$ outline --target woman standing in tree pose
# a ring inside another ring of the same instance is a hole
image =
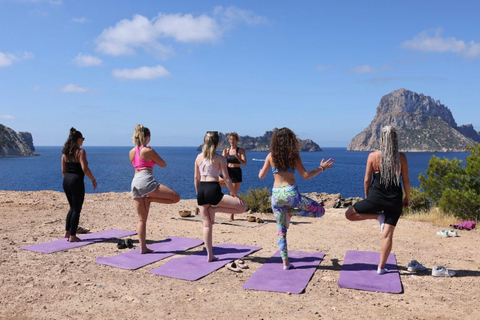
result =
[[[139,219],[138,224],[138,233],[141,250],[141,254],[149,253],[153,251],[146,246],[146,226],[150,205],[153,202],[168,204],[177,203],[180,199],[179,195],[171,189],[157,182],[153,174],[153,168],[156,164],[161,167],[166,167],[166,163],[148,144],[151,139],[150,130],[142,125],[139,124],[135,127],[132,139],[135,146],[129,153],[129,158],[135,170],[135,174],[131,184],[132,194]]]
[[[72,127],[68,138],[64,145],[62,152],[61,167],[63,178],[63,188],[69,203],[69,210],[66,219],[66,231],[64,237],[71,242],[78,242],[82,240],[76,236],[80,216],[85,196],[84,176],[86,175],[92,180],[93,188],[96,191],[97,184],[95,179],[89,168],[85,150],[81,148],[85,139],[81,132]]]
[[[201,154],[196,157],[194,168],[194,182],[197,195],[197,202],[200,207],[200,213],[202,214],[204,224],[203,233],[205,245],[207,252],[207,261],[210,262],[218,259],[213,254],[213,243],[212,235],[216,212],[221,212],[233,214],[238,214],[246,211],[246,206],[241,199],[238,198],[229,176],[225,158],[215,153],[220,139],[217,131],[208,131],[205,136]],[[225,183],[230,192],[230,195],[223,195],[219,182],[219,177],[220,171],[223,175]]]
[[[234,188],[236,194],[238,195],[239,189],[242,182],[242,172],[241,165],[247,166],[246,154],[243,148],[238,147],[239,137],[236,132],[228,133],[228,138],[231,148],[224,148],[222,155],[226,159],[228,172]],[[234,221],[234,216],[235,215],[231,214],[230,221]]]
[[[398,151],[398,142],[396,130],[391,126],[387,126],[381,129],[380,144],[380,151],[371,152],[368,157],[364,181],[365,199],[357,203],[346,211],[346,218],[351,221],[356,221],[370,219],[377,219],[380,224],[382,235],[382,243],[380,253],[380,261],[378,265],[377,273],[381,275],[388,272],[385,265],[392,248],[394,230],[402,212],[402,208],[408,206],[410,202],[410,186],[407,160],[406,156]],[[405,196],[402,202],[402,183]]]
[[[270,148],[270,152],[267,156],[263,167],[259,173],[259,178],[263,179],[271,167],[274,178],[274,184],[272,190],[271,204],[278,228],[277,241],[283,262],[283,269],[287,270],[295,267],[289,262],[286,236],[290,221],[290,216],[322,217],[325,212],[324,207],[311,199],[300,194],[296,185],[295,177],[294,173],[296,169],[303,179],[307,180],[330,168],[334,162],[333,158],[326,161],[322,159],[318,168],[311,171],[306,171],[299,154],[299,143],[295,134],[289,128],[282,128],[273,132]]]

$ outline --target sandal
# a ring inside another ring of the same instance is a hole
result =
[[[264,220],[260,218],[257,217],[256,220],[257,223],[264,223]]]
[[[127,247],[127,245],[124,240],[120,240],[117,244],[117,248],[120,249],[126,249]]]
[[[133,241],[131,239],[127,239],[125,240],[125,244],[129,249],[130,247],[130,249],[134,247],[133,245]]]
[[[234,272],[237,272],[238,273],[243,271],[237,266],[238,265],[234,262],[233,262],[226,264],[227,269],[228,269]]]
[[[237,267],[241,269],[247,269],[249,268],[248,265],[247,266],[243,259],[239,259],[234,262],[235,264],[236,262]]]
[[[250,222],[256,222],[256,217],[252,216],[247,216],[247,221]]]
[[[86,234],[90,232],[90,230],[79,226],[78,228],[77,226],[77,233],[80,234]]]

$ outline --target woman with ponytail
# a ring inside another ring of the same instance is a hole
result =
[[[385,265],[392,248],[394,230],[404,207],[408,207],[410,202],[410,184],[409,180],[407,159],[404,153],[398,152],[398,142],[396,130],[391,126],[387,126],[381,129],[380,136],[380,151],[371,152],[368,157],[364,182],[365,200],[360,201],[346,211],[346,218],[351,221],[357,221],[371,219],[376,219],[379,221],[382,235],[382,241],[380,253],[380,260],[378,266],[377,273],[381,275],[388,272]],[[405,197],[402,201],[402,184]]]
[[[63,178],[63,188],[69,203],[69,210],[66,219],[66,228],[65,237],[71,242],[78,242],[82,240],[76,236],[80,215],[84,200],[85,194],[84,176],[87,175],[91,180],[93,185],[93,189],[96,190],[97,184],[95,179],[89,168],[85,150],[81,148],[85,139],[81,132],[72,127],[69,136],[62,150],[61,167]]]
[[[198,155],[195,161],[194,183],[197,195],[197,202],[200,207],[200,213],[202,214],[204,226],[203,231],[204,241],[207,252],[207,261],[210,262],[218,259],[213,254],[213,246],[212,241],[213,227],[216,212],[235,214],[243,213],[246,209],[246,205],[238,197],[229,175],[227,167],[226,159],[222,156],[216,153],[219,141],[219,136],[217,131],[208,131],[205,136],[201,154]],[[225,183],[230,192],[230,195],[223,195],[219,182],[219,175],[221,171]]]
[[[166,163],[148,144],[151,138],[150,130],[139,123],[134,129],[133,142],[135,146],[129,153],[130,160],[135,170],[135,174],[131,186],[133,198],[139,219],[138,224],[138,231],[139,241],[141,249],[140,253],[143,254],[153,252],[146,246],[146,224],[149,212],[151,202],[170,204],[177,203],[180,199],[179,195],[174,191],[166,186],[158,183],[153,174],[153,168],[155,164],[161,167],[166,167]]]

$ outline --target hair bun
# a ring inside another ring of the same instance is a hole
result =
[[[74,133],[77,131],[74,127],[71,127],[70,132],[71,133],[73,134]]]

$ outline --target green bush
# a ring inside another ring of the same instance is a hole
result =
[[[410,191],[410,204],[409,208],[405,209],[405,213],[409,214],[410,213],[423,212],[427,212],[431,207],[431,203],[425,192],[422,192],[420,188],[411,188]]]
[[[442,211],[452,214],[459,219],[480,221],[480,143],[467,149],[471,153],[466,159],[466,165],[462,167],[462,161],[455,159],[451,160],[445,159],[440,160],[438,157],[432,156],[426,171],[426,176],[420,174],[419,179],[421,183],[421,189],[425,190],[425,194],[431,203],[439,206]]]
[[[240,194],[239,196],[244,202],[247,206],[248,209],[254,211],[252,212],[272,213],[270,198],[270,191],[265,186],[262,190],[257,188],[253,189],[250,188],[246,194]]]

